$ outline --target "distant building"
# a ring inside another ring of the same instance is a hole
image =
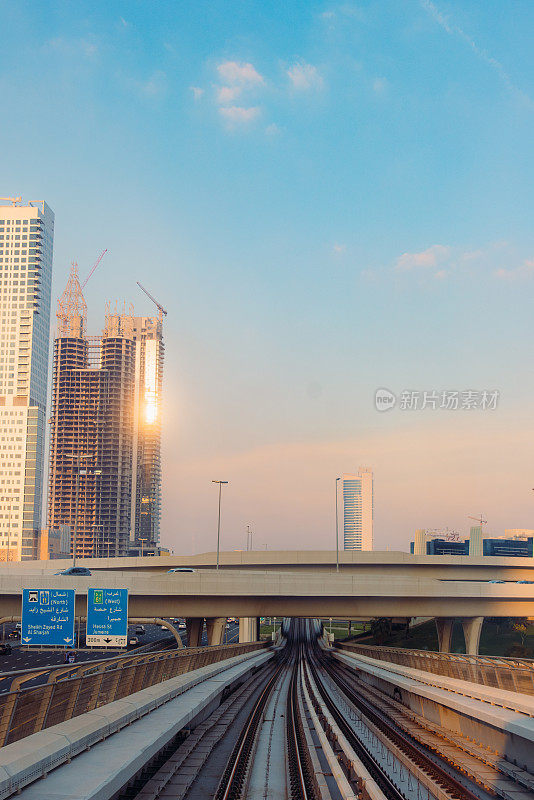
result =
[[[443,539],[427,539],[424,544],[426,549],[421,553],[416,554],[437,555],[469,555],[469,540],[459,541],[450,541]],[[415,554],[415,542],[410,542],[410,552]]]
[[[345,550],[373,550],[373,472],[367,468],[360,468],[357,474],[343,474],[342,479],[343,501],[343,545]]]
[[[483,556],[518,557],[533,557],[533,536],[529,537],[508,539],[504,537],[492,538],[485,538],[483,541]]]
[[[415,540],[410,543],[410,552],[414,554],[439,555],[456,555],[518,557],[533,557],[533,552],[534,532],[523,530],[512,537],[484,537],[481,526],[475,526],[470,529],[470,538],[462,541],[450,540],[442,538],[430,538],[428,532],[421,529],[416,531]],[[533,535],[526,536],[527,532]]]
[[[44,201],[24,203],[18,198],[12,198],[9,205],[0,205],[0,408],[0,437],[3,444],[0,450],[0,561],[36,558],[41,524],[45,425],[46,416],[54,214]]]
[[[71,533],[70,526],[66,525],[62,525],[57,528],[43,528],[40,533],[38,558],[41,560],[47,560],[61,558],[68,558],[71,553]]]

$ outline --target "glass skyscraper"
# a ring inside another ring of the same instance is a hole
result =
[[[343,496],[343,518],[344,550],[373,550],[373,472],[367,468],[360,468],[357,474],[343,474],[342,478]]]
[[[21,198],[0,199],[0,521],[0,561],[36,558],[41,520],[45,423],[46,413],[52,265],[54,228],[54,214],[44,201],[23,203]]]

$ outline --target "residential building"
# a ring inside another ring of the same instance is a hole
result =
[[[360,468],[357,474],[342,474],[344,550],[373,550],[373,472],[368,468]]]
[[[49,528],[70,525],[72,533],[71,549],[80,557],[114,556],[127,555],[130,538],[135,367],[135,344],[133,336],[133,315],[107,312],[105,329],[100,337],[88,337],[86,333],[86,306],[78,279],[77,268],[74,264],[66,289],[58,305],[58,334],[54,344],[50,453],[49,507],[48,512]]]
[[[0,561],[37,558],[42,513],[44,444],[47,392],[51,286],[54,230],[54,213],[44,201],[23,203],[22,198],[2,198],[0,202],[0,494]]]

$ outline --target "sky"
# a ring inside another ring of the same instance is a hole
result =
[[[335,544],[335,476],[369,465],[375,475],[375,548],[407,551],[415,528],[454,529],[467,535],[472,516],[484,515],[489,533],[534,526],[534,457],[532,297],[534,286],[533,194],[534,52],[531,45],[534,7],[531,1],[373,0],[358,2],[244,1],[12,2],[0,1],[0,195],[46,200],[56,214],[52,308],[64,288],[71,260],[76,260],[84,277],[105,247],[109,250],[86,287],[90,334],[100,332],[106,301],[133,303],[137,314],[150,314],[153,306],[135,285],[138,279],[166,306],[162,543],[180,554],[214,549],[217,519],[217,478],[230,481],[223,491],[221,544],[224,549],[245,548],[247,523],[252,527],[256,549],[332,548]],[[387,389],[397,397],[394,408],[376,410],[375,390]]]

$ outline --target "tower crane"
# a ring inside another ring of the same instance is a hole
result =
[[[487,520],[482,517],[482,515],[479,516],[481,517],[477,517],[468,515],[468,518],[476,521],[481,525],[486,524],[487,522]]]
[[[103,258],[107,251],[107,248],[102,251],[102,252],[93,266],[90,271],[87,277],[81,287],[82,291],[84,289],[87,283]]]
[[[159,312],[159,320],[161,324],[163,320],[163,315],[167,315],[167,311],[148,291],[138,280],[137,284],[141,289],[157,307]]]

